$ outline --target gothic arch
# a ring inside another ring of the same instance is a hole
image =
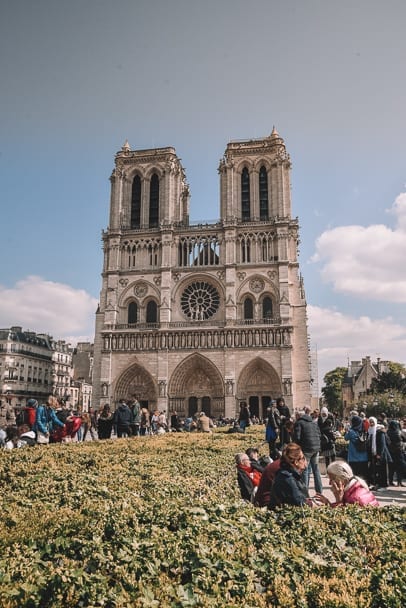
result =
[[[196,399],[199,404],[195,411],[201,411],[203,406],[209,399],[210,405],[210,410],[205,412],[213,416],[217,417],[224,414],[224,383],[221,375],[217,367],[207,358],[195,352],[182,361],[174,371],[171,377],[168,388],[169,404],[169,411],[176,411],[181,414],[188,415],[188,404],[191,398]]]
[[[140,305],[142,305],[146,297],[155,299],[159,304],[160,298],[160,294],[159,290],[155,285],[148,281],[144,280],[138,280],[133,282],[126,286],[126,287],[119,296],[118,305],[121,308],[126,308],[130,300],[133,299]],[[134,289],[137,284],[142,286],[139,295],[135,295]],[[144,294],[142,288],[142,287],[145,283],[146,289]]]
[[[237,301],[240,305],[246,295],[251,294],[253,298],[257,301],[263,298],[264,294],[270,296],[274,302],[276,306],[279,306],[280,298],[279,291],[274,283],[265,276],[260,274],[256,274],[246,278],[239,287],[237,294]],[[259,287],[255,287],[256,284]],[[251,287],[253,284],[254,288]]]
[[[224,397],[224,386],[221,374],[215,365],[207,358],[195,352],[182,361],[173,372],[168,389],[169,396],[185,396],[189,387],[192,387],[199,392],[204,392],[209,386],[215,396],[220,397]],[[197,373],[198,381],[196,384],[192,375]]]
[[[266,407],[270,398],[274,398],[282,394],[282,385],[281,380],[276,370],[266,361],[259,356],[247,364],[241,372],[238,379],[237,386],[237,399],[247,401],[250,405],[252,410],[252,404],[255,400],[258,404],[257,410],[252,412],[259,416],[260,418],[265,417]]]
[[[158,397],[158,391],[154,381],[151,375],[144,367],[137,363],[134,363],[123,372],[117,379],[113,388],[113,400],[115,404],[120,399],[130,399],[134,394],[138,395],[141,402],[148,402],[149,409],[154,409],[157,403]]]
[[[163,175],[163,171],[161,167],[157,166],[153,166],[148,168],[146,172],[145,173],[145,179],[146,181],[150,181],[151,177],[155,174],[158,176],[160,184],[162,181]]]
[[[254,164],[252,160],[248,158],[244,158],[237,164],[236,165],[235,170],[237,175],[240,176],[244,168],[247,168],[250,175],[254,167]]]

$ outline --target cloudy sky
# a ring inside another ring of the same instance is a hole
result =
[[[404,35],[406,4],[403,0],[285,0],[204,0],[3,0],[0,4],[0,185],[1,217],[0,328],[16,325],[70,340],[94,339],[94,318],[101,282],[102,256],[101,231],[108,226],[109,182],[115,154],[127,138],[133,149],[173,145],[183,162],[191,190],[191,218],[209,220],[219,218],[218,164],[229,140],[267,136],[275,124],[291,155],[293,212],[301,224],[300,262],[306,288],[311,345],[318,353],[319,374],[366,355],[406,363],[406,115],[406,39]]]

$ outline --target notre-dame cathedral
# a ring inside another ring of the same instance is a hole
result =
[[[263,138],[229,142],[219,165],[220,185],[220,219],[215,223],[190,223],[189,218],[190,193],[184,169],[173,147],[132,151],[127,141],[117,154],[112,175],[109,226],[103,233],[104,257],[100,301],[96,319],[93,389],[95,408],[109,402],[114,409],[119,398],[129,399],[135,395],[148,408],[186,416],[202,411],[211,416],[234,417],[242,400],[248,401],[252,414],[262,418],[271,398],[282,396],[291,410],[310,402],[310,376],[305,294],[298,261],[299,224],[291,213],[290,159],[283,140],[274,128],[271,135]]]

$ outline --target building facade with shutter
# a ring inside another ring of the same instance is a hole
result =
[[[191,223],[189,219],[190,194],[185,172],[173,147],[132,151],[127,141],[117,154],[112,175],[109,224],[102,237],[104,256],[100,300],[96,318],[93,379],[93,406],[97,408],[108,402],[114,408],[119,398],[132,399],[135,395],[148,408],[186,416],[202,411],[214,417],[235,417],[241,401],[248,401],[252,413],[262,418],[271,399],[283,396],[291,410],[310,403],[310,375],[305,293],[298,262],[299,223],[291,211],[290,159],[283,140],[274,128],[271,135],[260,139],[229,142],[219,165],[220,191],[220,219],[213,223]]]

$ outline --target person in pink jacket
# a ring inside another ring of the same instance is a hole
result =
[[[377,507],[379,504],[372,492],[368,488],[367,484],[361,479],[353,475],[353,471],[348,463],[344,461],[335,461],[327,467],[327,474],[330,481],[330,485],[335,498],[335,502],[330,502],[329,499],[321,494],[316,494],[315,498],[317,502],[333,507],[351,504],[357,504],[361,506],[372,506]]]

